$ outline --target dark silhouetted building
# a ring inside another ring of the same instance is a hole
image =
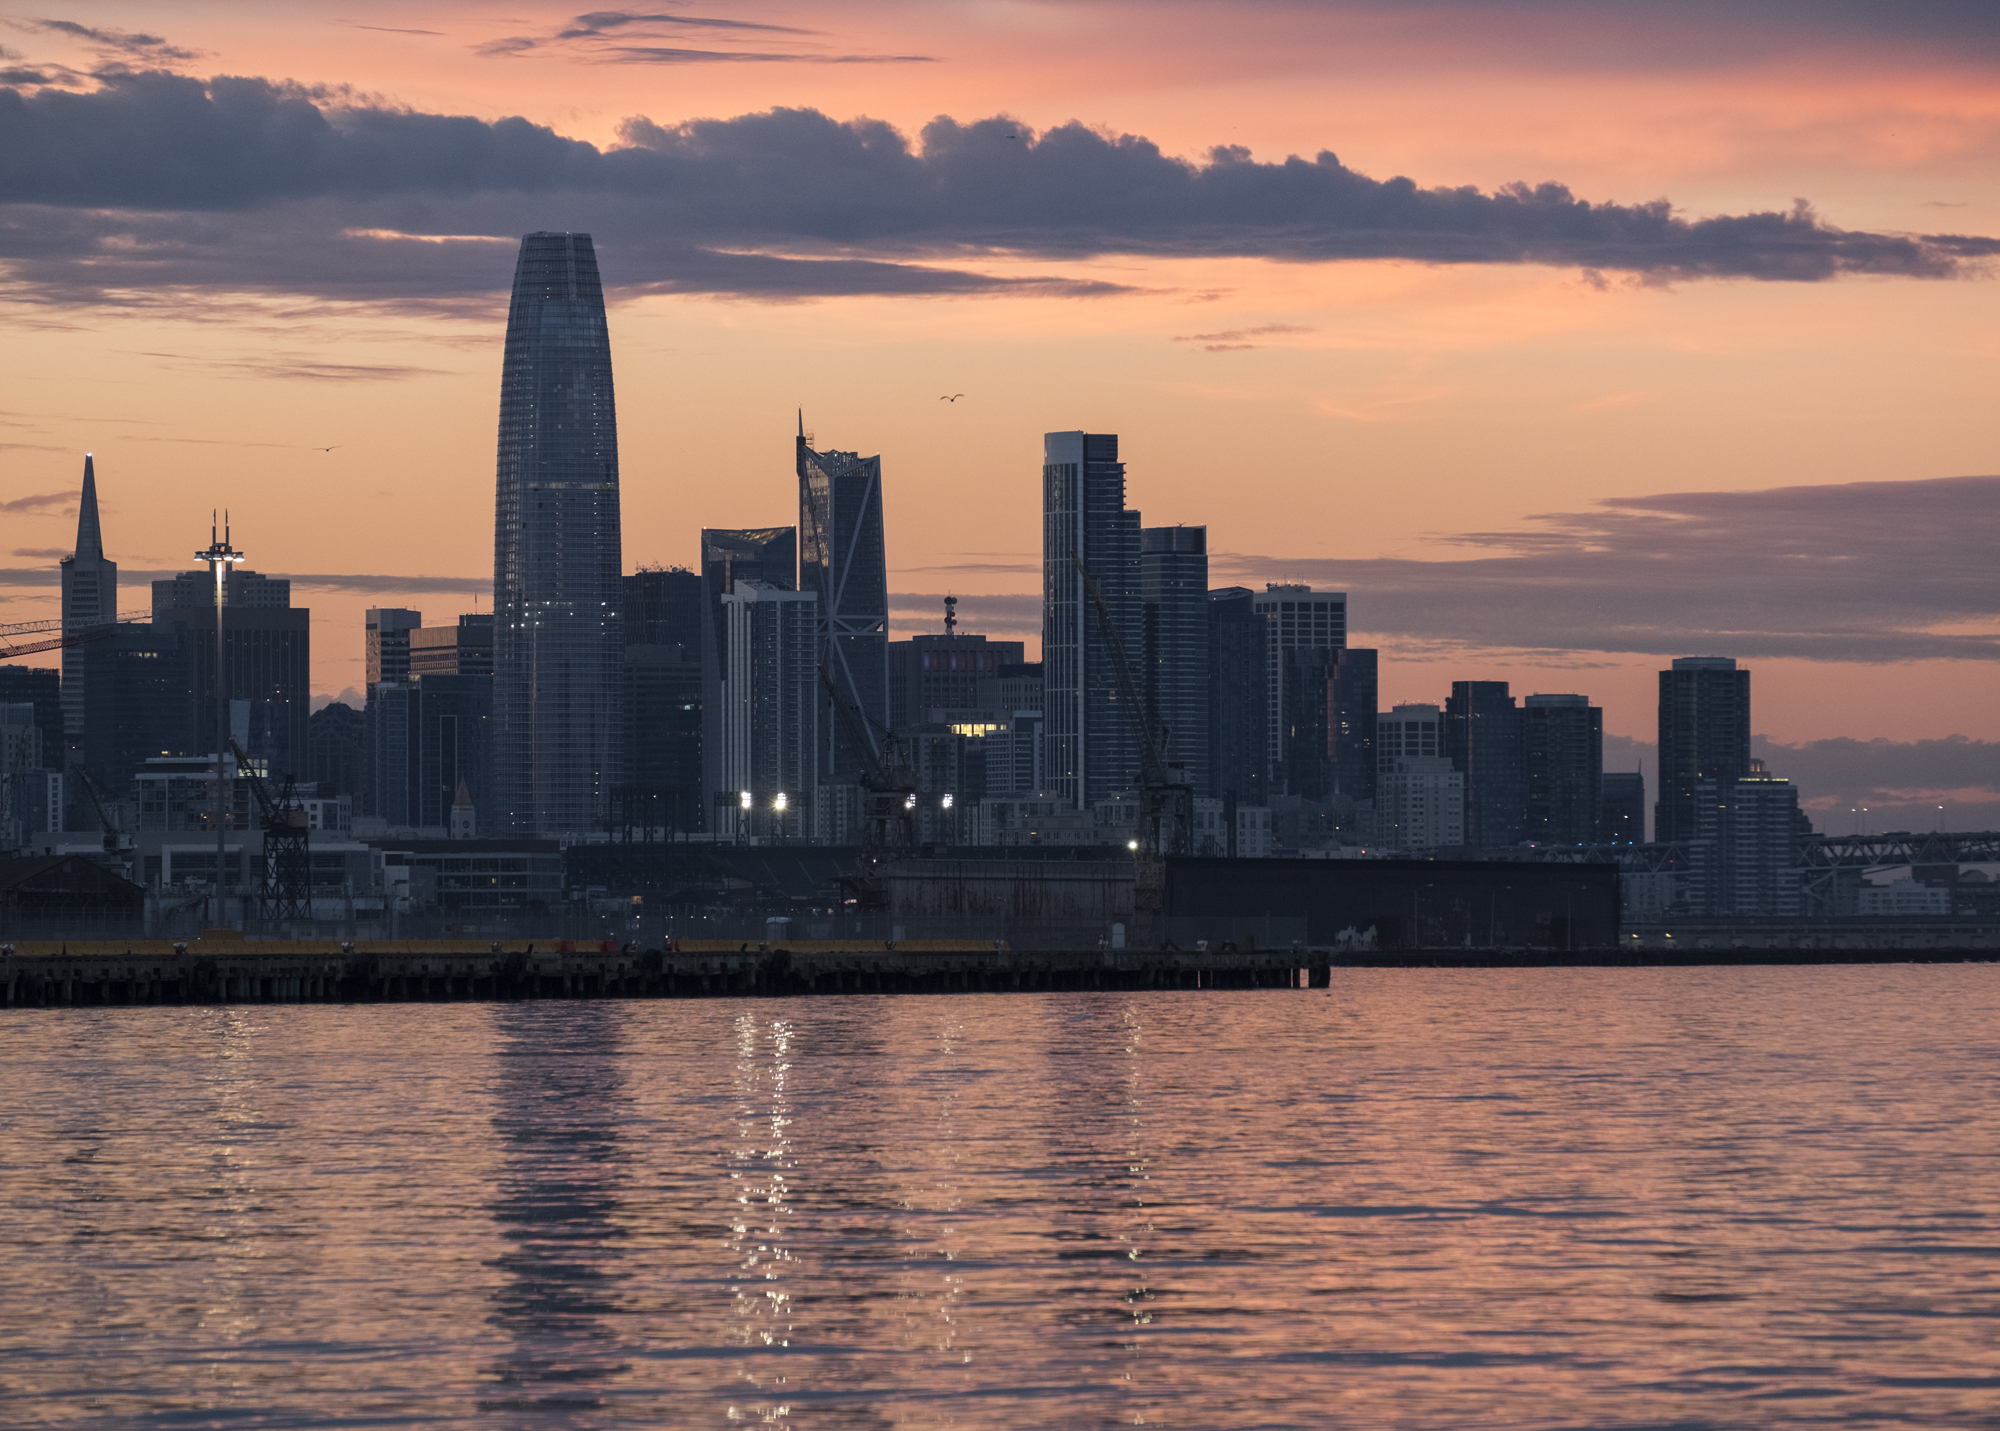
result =
[[[1455,681],[1444,711],[1445,754],[1465,779],[1465,843],[1475,848],[1493,849],[1520,843],[1525,838],[1527,798],[1522,716],[1505,682]]]
[[[1697,813],[1693,838],[1700,842],[1693,851],[1700,907],[1706,914],[1795,918],[1800,914],[1801,873],[1798,842],[1813,831],[1800,809],[1797,787],[1763,768],[1761,761],[1750,760],[1745,775],[1724,779],[1704,777],[1696,784]]]
[[[1375,799],[1377,770],[1376,739],[1379,700],[1378,651],[1371,648],[1346,648],[1333,653],[1332,688],[1330,694],[1330,751],[1333,792],[1359,802]]]
[[[1731,781],[1750,772],[1750,672],[1738,669],[1732,657],[1691,657],[1673,659],[1670,670],[1659,672],[1658,743],[1659,798],[1655,808],[1654,841],[1679,842],[1695,838],[1700,781]]]
[[[1209,694],[1208,569],[1205,525],[1141,528],[1140,591],[1144,629],[1142,687],[1155,739],[1161,741],[1168,763],[1182,766],[1185,781],[1199,792],[1208,789],[1208,716]]]
[[[1208,741],[1211,762],[1204,796],[1258,807],[1267,804],[1269,759],[1268,746],[1270,724],[1266,651],[1269,625],[1255,607],[1255,594],[1247,588],[1234,587],[1210,591],[1207,598],[1209,660]]]
[[[684,568],[665,569],[647,568],[624,576],[624,633],[628,645],[677,646],[699,663],[702,648],[701,627],[703,612],[702,575]]]
[[[289,606],[289,581],[237,568],[229,572],[225,595],[223,687],[228,701],[248,703],[247,725],[232,714],[232,727],[247,731],[250,755],[267,761],[272,774],[305,776],[308,756],[307,725],[310,713],[310,609]],[[210,573],[191,572],[153,583],[154,631],[177,630],[190,685],[181,688],[182,720],[194,747],[188,754],[213,754],[217,688],[214,587]]]
[[[356,798],[356,807],[366,810],[359,798],[364,794],[367,768],[365,754],[367,723],[363,713],[341,702],[333,702],[308,716],[308,754],[305,778],[317,784],[322,794],[345,794]]]
[[[1043,472],[1044,548],[1043,662],[1045,670],[1045,769],[1051,792],[1079,811],[1138,783],[1143,710],[1128,709],[1115,663],[1114,646],[1075,559],[1080,557],[1097,584],[1137,686],[1144,651],[1140,593],[1140,514],[1125,507],[1125,467],[1119,460],[1117,435],[1072,431],[1045,433]]]
[[[1638,772],[1607,772],[1602,775],[1601,792],[1596,838],[1600,844],[1645,844],[1645,784],[1643,774]]]
[[[1602,792],[1602,711],[1580,694],[1536,694],[1524,698],[1521,714],[1526,803],[1525,837],[1532,842],[1555,844],[1589,844],[1595,839]]]
[[[86,453],[74,552],[60,562],[62,620],[65,631],[117,621],[117,564],[105,556],[99,516],[93,457]],[[62,650],[61,698],[63,721],[61,729],[44,731],[44,762],[58,770],[64,763],[64,750],[81,739],[87,684],[82,645],[71,645]]]
[[[888,644],[891,725],[900,730],[928,723],[930,710],[942,708],[970,708],[980,705],[981,684],[999,679],[1006,668],[1022,666],[1025,647],[1021,641],[990,640],[984,635],[955,632],[922,634]]]
[[[1274,583],[1254,599],[1254,606],[1267,622],[1266,663],[1267,698],[1270,715],[1267,757],[1276,777],[1276,768],[1283,763],[1285,695],[1283,682],[1286,668],[1283,652],[1297,647],[1336,651],[1346,648],[1346,593],[1316,592],[1306,585]]]
[[[607,822],[612,789],[623,779],[623,607],[618,448],[610,344],[597,262],[589,234],[533,232],[523,238],[515,272],[503,363],[496,486],[494,792],[481,817],[495,831],[556,835],[596,830]]]
[[[629,804],[621,824],[678,831],[699,831],[707,828],[707,803],[703,797],[703,725],[705,690],[697,646],[693,652],[677,644],[632,644],[626,648],[627,711],[631,729],[628,745],[631,774]]]
[[[819,663],[843,701],[864,718],[858,721],[835,719],[831,697],[823,687],[818,698],[819,780],[851,784],[872,765],[890,720],[887,657],[888,609],[881,458],[812,447],[801,418],[795,456],[799,495],[799,588],[816,594],[821,634]]]
[[[67,725],[66,712],[62,699],[63,677],[56,668],[19,665],[0,665],[0,704],[28,704],[34,708],[34,723],[40,735],[41,759],[50,768],[60,769],[65,749]],[[80,654],[87,648],[80,646],[65,650],[66,658],[72,649]]]
[[[1282,672],[1279,687],[1282,702],[1280,759],[1272,781],[1283,795],[1321,802],[1332,792],[1333,778],[1331,754],[1331,689],[1336,669],[1336,654],[1325,647],[1292,646],[1281,651]]]
[[[165,755],[191,755],[213,751],[213,684],[207,686],[208,704],[199,708],[207,717],[196,730],[188,644],[202,636],[188,637],[183,627],[171,622],[119,624],[113,637],[82,646],[87,692],[77,757],[104,790],[121,797],[130,785],[134,772],[148,759]],[[211,612],[207,630],[205,668],[212,682],[214,647]]]
[[[738,580],[758,582],[774,590],[796,590],[798,562],[798,529],[787,526],[751,529],[702,529],[699,573],[702,581],[704,621],[701,633],[701,658],[704,676],[703,727],[704,786],[710,791],[708,829],[718,829],[715,817],[723,798],[735,799],[741,792],[730,788],[723,769],[723,714],[727,700],[725,688],[728,646],[727,617],[723,601]]]
[[[422,613],[416,610],[396,608],[368,608],[364,614],[364,654],[365,688],[370,688],[385,681],[400,682],[407,680],[410,673],[411,633],[422,626]]]

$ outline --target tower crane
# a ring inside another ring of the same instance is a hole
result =
[[[867,717],[840,691],[826,665],[819,666],[820,679],[839,719],[853,737],[853,745],[867,763],[858,781],[863,793],[863,844],[860,875],[854,886],[858,902],[865,907],[880,906],[886,899],[879,868],[887,853],[913,848],[916,843],[916,779],[903,760],[893,733],[885,730],[880,754],[867,727]]]
[[[279,793],[274,798],[265,779],[255,770],[242,746],[232,739],[229,743],[259,807],[264,840],[264,861],[260,893],[261,916],[266,919],[295,920],[311,919],[311,875],[308,813],[295,797],[295,779],[288,774]]]

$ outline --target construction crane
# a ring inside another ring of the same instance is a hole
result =
[[[825,665],[819,667],[820,678],[838,718],[847,729],[866,765],[858,781],[863,793],[863,843],[860,875],[851,883],[859,905],[873,908],[887,903],[879,867],[888,853],[913,848],[916,843],[916,780],[902,759],[894,734],[884,728],[881,754],[868,728],[867,717],[844,696]]]
[[[96,781],[84,766],[72,763],[69,772],[77,777],[99,818],[103,833],[103,848],[105,853],[130,864],[133,847],[132,837],[121,828],[109,812],[109,807]]]
[[[233,738],[229,743],[259,807],[264,838],[264,860],[260,891],[260,913],[264,919],[303,920],[311,918],[311,869],[308,838],[309,816],[296,799],[294,778],[289,773],[279,794],[274,798],[265,779],[256,771],[242,747]]]
[[[1078,553],[1071,556],[1097,610],[1123,702],[1130,711],[1139,737],[1141,802],[1139,838],[1136,845],[1135,912],[1160,914],[1164,892],[1166,859],[1190,852],[1193,808],[1191,785],[1173,780],[1165,759],[1164,739],[1158,739],[1147,717],[1116,623],[1112,619],[1100,585]]]
[[[115,634],[117,624],[149,617],[150,613],[142,609],[118,614],[111,622],[67,626],[60,618],[0,625],[0,660],[56,649],[66,649],[109,638]]]

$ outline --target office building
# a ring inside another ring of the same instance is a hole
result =
[[[497,832],[556,835],[600,829],[608,816],[611,791],[624,775],[622,694],[624,637],[618,451],[611,356],[602,291],[591,237],[580,233],[532,233],[522,240],[513,283],[503,363],[496,484],[494,796],[482,815]]]
[[[799,588],[814,593],[821,630],[819,661],[831,686],[859,720],[836,720],[832,695],[821,685],[819,777],[828,783],[850,783],[869,770],[879,755],[890,718],[887,658],[888,610],[881,457],[813,448],[801,418],[794,451],[799,501]]]
[[[1602,775],[1596,840],[1604,844],[1645,844],[1645,781],[1641,772],[1606,772]]]
[[[1655,808],[1654,841],[1677,842],[1694,839],[1699,807],[1697,788],[1702,780],[1725,782],[1748,774],[1750,757],[1750,672],[1738,669],[1732,657],[1691,657],[1673,659],[1670,669],[1659,673],[1658,740],[1659,798]]]
[[[1377,714],[1375,742],[1378,775],[1392,772],[1396,760],[1440,757],[1444,754],[1442,712],[1436,704],[1410,703],[1395,706],[1390,712]]]
[[[364,613],[364,657],[365,691],[385,681],[401,683],[409,678],[412,633],[422,627],[422,613],[416,610],[396,608],[369,608]]]
[[[45,760],[53,766],[58,765],[68,738],[67,712],[62,700],[63,678],[57,668],[19,665],[0,665],[0,704],[27,704],[32,706]]]
[[[1334,652],[1329,699],[1329,749],[1332,792],[1359,803],[1374,800],[1377,770],[1376,739],[1379,700],[1378,651],[1372,648],[1344,648]]]
[[[1416,852],[1460,847],[1467,843],[1464,814],[1467,804],[1465,777],[1448,758],[1437,756],[1407,756],[1390,761],[1386,770],[1378,770],[1376,805],[1377,838],[1393,848]]]
[[[1045,765],[1051,790],[1078,810],[1090,810],[1114,792],[1135,787],[1140,773],[1140,732],[1146,717],[1123,697],[1115,651],[1134,667],[1143,658],[1143,626],[1139,588],[1140,514],[1125,507],[1125,467],[1119,460],[1117,435],[1073,431],[1045,433],[1042,478],[1044,521],[1043,659],[1045,682]],[[1108,631],[1077,559],[1097,584],[1111,626]]]
[[[1208,564],[1205,526],[1171,526],[1140,529],[1140,595],[1144,637],[1141,682],[1151,726],[1169,764],[1181,768],[1181,778],[1198,791],[1206,791],[1209,782],[1208,711],[1209,701]]]
[[[1533,694],[1523,699],[1521,716],[1526,805],[1525,837],[1530,841],[1549,844],[1590,844],[1595,839],[1602,796],[1602,709],[1590,705],[1587,697],[1573,694]]]
[[[77,533],[73,554],[60,562],[62,621],[65,632],[117,621],[117,564],[105,557],[92,455],[86,454],[79,508]],[[63,725],[60,730],[46,732],[52,747],[45,753],[50,766],[61,768],[65,749],[81,739],[87,680],[83,659],[84,645],[63,647],[60,684]]]
[[[985,705],[1008,709],[1016,708],[1016,702],[982,699],[980,693],[1010,668],[1022,669],[1025,646],[1021,641],[990,640],[985,635],[952,631],[945,633],[927,633],[887,644],[891,725],[899,730],[929,722],[929,711],[940,708],[968,708]],[[1016,699],[1027,690],[1015,691]]]
[[[328,794],[337,793],[352,796],[365,814],[367,803],[361,799],[367,789],[365,747],[368,738],[365,714],[341,702],[332,702],[309,716],[306,779]]]
[[[1444,753],[1465,779],[1465,843],[1479,849],[1498,849],[1520,843],[1526,835],[1527,793],[1522,716],[1505,682],[1455,681],[1444,710]]]
[[[372,786],[366,812],[393,829],[413,829],[419,825],[419,696],[416,684],[407,680],[398,682],[380,682],[372,687],[369,699],[370,771]]]
[[[817,767],[819,695],[817,652],[819,632],[816,593],[787,590],[756,580],[736,579],[722,599],[726,640],[720,733],[721,799],[714,801],[715,830],[725,836],[798,840],[814,832],[813,801],[819,782]]]
[[[1265,679],[1270,720],[1266,758],[1274,772],[1284,759],[1285,652],[1300,647],[1334,652],[1346,647],[1346,594],[1342,592],[1316,592],[1304,584],[1268,583],[1264,594],[1253,598],[1253,606],[1267,623]]]
[[[627,645],[674,646],[681,648],[690,660],[699,662],[702,649],[703,581],[700,573],[683,568],[643,568],[623,577],[624,635]]]
[[[421,828],[453,828],[455,803],[462,802],[471,814],[461,812],[457,825],[462,832],[468,820],[473,828],[452,838],[466,838],[479,833],[478,824],[490,798],[493,679],[492,675],[435,673],[415,677],[409,684],[416,690],[416,782],[412,800],[412,824]]]
[[[452,626],[412,628],[403,633],[405,644],[402,653],[402,679],[434,675],[492,676],[494,672],[494,618],[490,613],[462,614]]]
[[[310,712],[310,609],[289,606],[289,581],[239,569],[230,572],[225,594],[223,683],[228,701],[245,701],[250,707],[245,733],[251,737],[250,755],[266,761],[273,774],[304,776],[308,756],[307,725]],[[217,692],[214,586],[210,574],[197,571],[154,583],[154,633],[178,632],[189,681],[180,696],[194,753],[213,753]]]
[[[1333,790],[1330,698],[1338,652],[1319,646],[1294,646],[1281,651],[1281,676],[1278,686],[1281,695],[1279,760],[1272,774],[1273,793],[1313,801],[1323,801]]]
[[[705,620],[700,631],[704,687],[702,751],[705,788],[719,796],[727,784],[723,769],[723,712],[728,703],[725,688],[728,646],[727,621],[723,600],[739,579],[780,590],[797,589],[798,544],[795,526],[746,529],[702,529],[699,562]],[[710,805],[708,815],[713,818],[720,806]],[[711,817],[707,828],[719,828]]]
[[[703,780],[703,729],[705,690],[698,643],[692,650],[678,643],[628,644],[625,656],[631,780],[618,825],[665,831],[699,831],[707,828]]]
[[[213,753],[215,742],[213,685],[206,686],[208,704],[198,707],[204,717],[198,728],[187,638],[178,624],[120,623],[112,637],[82,646],[84,679],[89,694],[76,744],[76,757],[102,790],[121,794],[128,789],[136,769],[152,758]],[[210,615],[204,669],[213,673],[215,643]]]
[[[1207,601],[1209,659],[1208,742],[1210,765],[1205,796],[1215,799],[1235,798],[1239,805],[1264,806],[1268,798],[1270,708],[1267,666],[1268,621],[1256,608],[1255,594],[1247,588],[1233,587],[1209,591]]]
[[[981,708],[1044,711],[1043,663],[1002,662],[992,676],[983,677],[976,682],[974,704]]]

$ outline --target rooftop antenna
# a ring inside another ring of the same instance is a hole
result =
[[[945,634],[949,637],[955,634],[955,628],[957,621],[955,610],[957,599],[954,595],[946,595],[944,599],[945,612],[944,617]]]

